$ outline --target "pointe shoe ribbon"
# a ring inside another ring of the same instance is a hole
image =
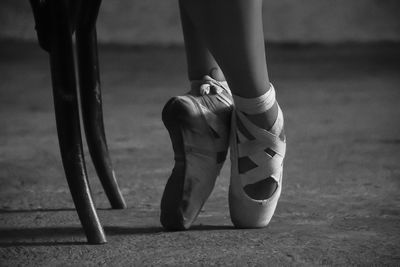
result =
[[[259,127],[249,120],[246,114],[256,114],[266,110],[275,103],[275,93],[273,91],[254,99],[241,99],[240,110],[237,104],[238,97],[234,96],[236,107],[232,114],[230,150],[231,158],[231,181],[229,191],[229,203],[231,218],[234,225],[239,228],[254,228],[265,227],[270,221],[275,211],[282,188],[282,184],[283,162],[286,151],[286,142],[283,131],[283,126],[284,122],[282,112],[278,104],[278,116],[272,128],[268,131]],[[277,182],[277,187],[273,194],[266,199],[254,199],[248,195],[243,188],[250,184],[255,184],[270,177]],[[239,161],[246,161],[250,167],[246,169],[239,169]],[[271,90],[275,89],[271,85]],[[269,95],[273,95],[272,99]]]

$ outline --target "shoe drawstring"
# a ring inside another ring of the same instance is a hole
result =
[[[197,91],[197,89],[201,96],[202,95],[215,94],[220,94],[225,90],[230,96],[231,94],[230,90],[226,81],[218,81],[214,79],[208,75],[205,75],[202,80],[195,80],[191,81],[191,87],[192,91]]]

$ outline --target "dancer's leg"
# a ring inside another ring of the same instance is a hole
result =
[[[212,54],[222,69],[226,77],[233,94],[246,98],[253,98],[264,94],[269,90],[270,86],[267,70],[265,52],[262,19],[262,0],[187,0],[180,0],[181,6],[204,40]],[[272,194],[276,189],[276,183],[271,177],[255,184],[247,186],[247,192],[255,198],[265,198]],[[277,117],[278,109],[276,101],[269,110],[260,114],[252,115],[247,115],[249,119],[259,127],[269,130],[275,122]],[[250,168],[251,163],[244,161],[239,163],[239,168],[246,169]]]
[[[187,58],[188,74],[189,80],[201,80],[205,75],[209,75],[218,80],[226,80],[219,66],[211,54],[206,46],[204,41],[199,35],[193,24],[190,20],[188,16],[180,5],[181,16],[181,20],[185,45],[186,57]]]
[[[189,228],[195,220],[213,188],[225,160],[229,145],[230,120],[232,109],[232,101],[230,92],[220,68],[193,24],[183,9],[181,9],[181,18],[184,36],[188,68],[188,74],[192,89],[186,94],[174,97],[167,102],[162,113],[162,120],[168,131],[170,136],[174,153],[175,165],[166,184],[161,201],[160,221],[164,228],[170,230],[181,230]]]
[[[222,69],[226,77],[231,89],[234,94],[247,98],[257,97],[265,93],[269,87],[269,81],[266,62],[262,18],[262,0],[201,0],[181,0],[180,4],[183,10],[195,27],[205,41],[208,47]],[[270,128],[275,121],[277,114],[277,108],[276,105],[264,114],[250,116],[251,120],[262,128]]]

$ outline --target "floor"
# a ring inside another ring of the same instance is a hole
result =
[[[64,176],[57,142],[47,55],[37,45],[2,41],[0,47],[0,266],[35,265],[45,266],[66,265],[170,265],[175,266],[206,265],[272,265],[400,265],[400,46],[395,44],[375,45],[340,45],[327,47],[313,46],[269,45],[267,54],[271,79],[277,89],[277,96],[286,118],[288,145],[283,192],[275,215],[268,228],[252,230],[233,229],[228,209],[229,160],[225,165],[214,191],[191,230],[182,232],[163,232],[159,222],[159,205],[162,192],[173,165],[173,157],[168,135],[159,118],[163,104],[172,96],[183,93],[188,89],[183,48],[151,48],[107,46],[100,49],[104,112],[107,138],[118,178],[129,208],[125,210],[111,210],[95,173],[86,148],[86,157],[93,195],[109,242],[104,245],[88,245],[79,223]]]

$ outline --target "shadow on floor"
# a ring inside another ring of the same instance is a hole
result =
[[[88,245],[88,243],[83,241],[75,241],[67,242],[59,241],[61,242],[56,241],[40,242],[35,242],[25,241],[23,242],[0,242],[0,248],[15,247],[20,247],[20,246],[24,247],[28,247],[53,246],[64,246],[83,245]]]
[[[190,230],[197,231],[205,231],[222,230],[235,230],[236,228],[230,225],[195,225],[191,227]]]
[[[76,237],[79,236],[83,236],[83,230],[79,227],[47,227],[31,228],[28,227],[24,228],[0,228],[0,247],[28,246],[43,246],[66,245],[81,245],[86,243],[82,241],[65,241],[66,238]]]
[[[0,228],[0,247],[32,246],[58,246],[81,245],[88,245],[87,241],[65,241],[65,239],[84,239],[84,233],[82,227],[41,227],[31,228],[27,227],[25,228]],[[167,232],[160,226],[138,227],[105,226],[104,228],[106,236],[137,235],[149,234],[172,233],[174,232]],[[224,230],[233,230],[235,227],[224,225],[194,225],[189,231],[201,231]]]
[[[84,233],[82,228],[77,226],[78,227],[46,227],[28,228],[30,227],[22,228],[0,228],[0,247],[29,246],[46,246],[69,245],[88,245],[87,241],[65,241],[65,239],[84,239]],[[134,228],[111,226],[113,227],[105,227],[106,236],[125,235],[146,234],[163,232],[161,227],[152,227]]]
[[[26,213],[45,212],[52,212],[71,211],[75,211],[75,208],[37,208],[35,209],[0,209],[0,214],[5,214],[22,213]],[[96,208],[96,210],[113,210],[115,209],[109,208]]]
[[[6,214],[21,213],[25,213],[44,212],[51,212],[68,211],[72,211],[76,210],[73,208],[52,208],[46,209],[48,208],[38,208],[36,209],[0,209],[0,214]]]

